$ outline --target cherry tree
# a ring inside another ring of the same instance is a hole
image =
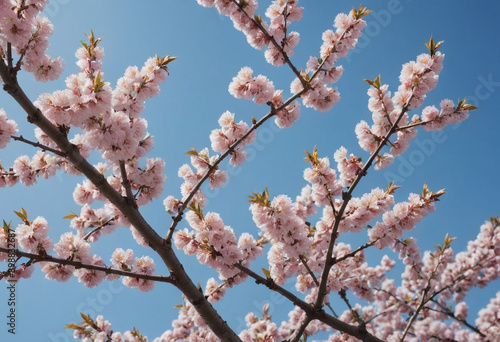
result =
[[[465,295],[496,280],[499,273],[500,220],[494,217],[485,221],[465,251],[453,252],[453,234],[435,238],[436,248],[424,252],[410,233],[424,217],[433,212],[446,191],[423,183],[418,193],[408,193],[402,201],[395,195],[406,190],[395,180],[362,192],[359,185],[372,173],[389,167],[407,151],[415,136],[463,122],[476,107],[464,97],[457,101],[444,98],[434,104],[424,104],[428,93],[436,87],[444,64],[443,42],[430,36],[420,53],[402,66],[398,84],[389,89],[382,74],[366,81],[370,117],[361,117],[353,132],[365,154],[353,155],[353,147],[338,146],[335,151],[324,151],[314,146],[305,146],[305,166],[300,193],[274,194],[271,186],[256,190],[247,197],[253,222],[244,224],[248,231],[224,223],[224,215],[213,210],[205,193],[211,189],[222,189],[228,180],[230,169],[244,164],[262,126],[271,122],[284,131],[296,124],[304,107],[327,113],[339,102],[341,90],[334,86],[345,71],[341,64],[362,36],[370,10],[361,5],[334,16],[334,27],[323,32],[321,44],[304,66],[292,60],[301,36],[293,29],[305,12],[297,1],[276,0],[263,10],[255,0],[197,0],[199,4],[228,17],[253,49],[262,50],[266,62],[287,72],[289,88],[279,89],[278,82],[243,65],[227,85],[231,96],[253,102],[261,111],[246,122],[227,109],[206,132],[206,146],[194,146],[185,153],[187,162],[179,167],[180,192],[164,195],[165,161],[152,155],[153,137],[147,133],[148,123],[143,115],[146,101],[159,95],[161,86],[175,70],[176,56],[151,56],[141,67],[129,66],[113,87],[105,75],[103,39],[91,30],[75,54],[79,71],[65,78],[65,87],[29,99],[19,75],[27,71],[39,82],[58,80],[63,70],[63,61],[46,54],[53,26],[41,13],[48,1],[2,1],[0,7],[0,74],[5,92],[19,105],[36,131],[32,140],[19,130],[17,121],[23,117],[0,110],[0,148],[7,149],[16,144],[28,144],[36,151],[33,156],[21,155],[10,165],[0,165],[0,187],[29,186],[62,172],[77,177],[72,199],[81,209],[65,217],[71,228],[60,235],[43,216],[33,218],[27,210],[18,208],[12,218],[5,218],[0,233],[0,258],[3,278],[11,285],[28,280],[38,266],[47,279],[64,282],[74,277],[89,289],[105,282],[118,282],[142,292],[152,291],[157,283],[166,283],[184,297],[176,318],[155,341],[305,341],[316,336],[331,341],[495,341],[500,334],[500,292],[471,320]],[[267,304],[258,312],[245,313],[246,328],[238,332],[215,307],[227,293],[245,283],[269,289],[294,305],[285,322],[274,321]],[[70,319],[66,328],[73,330],[75,338],[87,341],[149,341],[139,330],[115,331],[103,315],[94,317],[82,311],[80,318]],[[190,270],[180,261],[180,253],[190,256],[219,276],[197,285]],[[167,229],[153,227],[141,210],[155,200],[163,203]],[[123,249],[110,238],[121,227],[126,227],[142,249]],[[352,233],[364,236],[363,243],[352,246],[347,237]],[[367,259],[367,252],[381,250],[377,261]],[[108,254],[96,254],[94,246],[105,244]],[[399,263],[404,273],[396,280],[392,271]],[[156,272],[158,262],[167,267],[167,273]],[[255,267],[260,259],[267,259],[265,267]]]

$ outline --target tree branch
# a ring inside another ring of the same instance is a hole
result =
[[[302,76],[297,68],[293,64],[288,56],[284,50],[282,45],[278,44],[274,37],[268,33],[261,23],[257,22],[254,18],[252,18],[248,15],[239,1],[232,0],[238,7],[241,12],[243,12],[246,17],[254,23],[265,36],[281,53],[286,63],[291,69],[293,72],[299,79],[304,88],[308,87],[307,86],[307,82]],[[285,33],[285,40],[286,38],[286,31]]]
[[[165,243],[170,243],[177,225],[182,219],[183,214],[189,203],[205,181],[209,178],[211,174],[225,158],[231,154],[236,148],[243,141],[254,131],[277,113],[289,105],[307,90],[304,89],[292,96],[280,106],[277,108],[272,107],[270,111],[256,123],[239,139],[232,144],[210,167],[206,173],[198,182],[184,200],[178,211],[177,215],[173,217],[173,221],[165,238]]]
[[[306,317],[299,327],[300,328],[295,331],[295,336],[289,341],[292,342],[299,342],[300,340],[300,339],[304,333],[304,332],[308,325],[312,320],[309,316],[306,316]]]
[[[325,264],[321,278],[321,282],[317,299],[315,305],[318,306],[322,305],[323,300],[326,295],[326,289],[329,271],[333,265],[333,249],[337,236],[339,225],[342,219],[343,214],[352,196],[354,190],[362,178],[366,175],[368,170],[371,166],[376,157],[389,140],[391,135],[396,132],[397,125],[409,108],[410,102],[413,98],[413,89],[411,95],[401,110],[401,112],[389,131],[386,134],[374,152],[370,156],[368,160],[353,182],[350,186],[347,192],[343,192],[343,202],[335,218],[335,222],[332,231],[329,245],[326,257]]]
[[[351,325],[326,313],[322,308],[312,304],[307,303],[300,299],[295,295],[277,284],[271,279],[262,277],[241,264],[234,264],[234,266],[247,274],[254,279],[257,284],[261,284],[274,291],[280,294],[291,301],[296,306],[303,310],[311,320],[317,319],[335,329],[357,338],[365,342],[384,342],[367,331],[365,327],[361,326],[359,327]]]
[[[27,96],[19,85],[16,78],[11,75],[11,70],[2,58],[0,62],[0,76],[3,81],[3,88],[12,96],[28,115],[28,121],[39,127],[47,136],[51,138],[66,156],[66,159],[70,162],[93,183],[96,187],[127,219],[140,233],[148,243],[151,248],[157,252],[171,273],[171,277],[174,281],[174,285],[181,291],[192,304],[216,336],[224,341],[236,341],[241,342],[241,340],[212,306],[187,274],[172,248],[171,243],[162,239],[152,228],[137,209],[107,182],[103,175],[90,164],[79,152],[77,147],[69,142],[68,138],[53,124],[46,118]]]
[[[45,255],[29,253],[18,250],[9,249],[0,247],[0,253],[6,253],[12,254],[13,251],[18,257],[24,257],[28,258],[34,262],[53,262],[62,265],[68,265],[73,266],[78,269],[80,268],[99,271],[103,272],[107,274],[115,274],[129,277],[149,280],[166,283],[174,283],[173,279],[170,277],[150,275],[134,273],[134,272],[120,270],[109,267],[87,264],[81,262],[70,260],[58,258],[49,255]]]
[[[427,308],[430,310],[436,311],[445,314],[450,317],[459,322],[478,334],[483,337],[487,337],[478,328],[467,321],[467,320],[456,317],[454,313],[447,308],[442,305],[434,299],[431,299],[432,302],[438,306],[442,310],[438,310],[431,308]]]
[[[43,149],[41,150],[44,151],[48,151],[63,158],[67,157],[66,156],[63,152],[60,151],[44,145],[38,142],[34,142],[27,139],[22,136],[16,136],[12,135],[11,138],[16,141],[20,141],[32,146]]]

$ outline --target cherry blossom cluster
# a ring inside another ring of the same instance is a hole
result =
[[[265,14],[270,20],[269,29],[269,33],[273,38],[274,42],[267,45],[268,48],[265,52],[265,56],[268,63],[277,66],[284,64],[286,60],[286,57],[291,57],[294,53],[294,48],[298,45],[300,38],[299,32],[294,31],[288,32],[288,29],[293,21],[299,21],[302,17],[303,11],[303,7],[297,7],[298,0],[288,1],[276,0],[268,7]]]
[[[12,186],[18,182],[20,182],[26,186],[30,186],[36,183],[38,177],[41,177],[45,179],[49,178],[55,175],[61,164],[59,158],[55,157],[44,151],[38,151],[31,160],[27,155],[23,155],[16,158],[12,167],[8,170],[3,169],[0,164],[0,187],[8,186]]]
[[[460,279],[465,278],[455,285],[450,287],[450,292],[445,295],[450,296],[453,294],[454,301],[462,301],[467,292],[474,287],[483,287],[500,276],[500,222],[495,217],[486,222],[480,227],[480,231],[475,240],[469,242],[467,246],[467,250],[457,254],[454,261],[449,263],[446,268],[441,274],[443,284],[453,284]]]
[[[488,307],[481,310],[475,326],[468,320],[468,308],[466,303],[462,301],[469,290],[474,286],[482,286],[491,281],[498,278],[498,260],[492,262],[485,268],[490,277],[485,277],[483,281],[477,280],[481,263],[499,257],[494,253],[485,259],[477,258],[467,266],[463,266],[466,252],[459,253],[454,259],[450,245],[454,239],[446,235],[443,245],[438,245],[435,252],[425,252],[423,258],[414,238],[410,238],[395,241],[392,248],[399,256],[406,266],[401,286],[396,287],[393,280],[385,279],[380,287],[375,285],[373,289],[377,291],[375,302],[378,314],[373,315],[373,331],[378,332],[377,337],[387,340],[401,339],[408,322],[403,318],[413,316],[421,306],[421,314],[415,321],[409,331],[416,339],[421,341],[449,339],[457,341],[487,341],[489,336],[495,336],[496,325],[491,323],[495,320],[496,309],[494,304],[497,299],[493,298]],[[498,238],[498,222],[495,218],[483,225],[477,240],[471,243],[482,241],[481,251],[494,251]],[[456,303],[455,307],[449,302],[450,298]],[[476,252],[476,248],[471,246],[471,250]],[[454,320],[448,321],[451,316]]]
[[[441,111],[434,106],[428,106],[423,109],[421,117],[423,128],[428,131],[440,130],[449,124],[456,124],[468,118],[468,112],[477,108],[465,103],[465,99],[459,102],[455,108],[454,101],[447,99],[440,102]]]
[[[145,166],[141,166],[135,158],[125,163],[126,172],[136,204],[140,206],[143,206],[160,196],[163,191],[163,185],[166,180],[166,175],[164,174],[165,162],[160,158],[147,158]],[[121,175],[119,166],[115,165],[114,164],[113,171],[114,176],[108,177],[108,182],[118,191],[122,191],[124,196],[125,194],[122,184],[123,180],[123,176]]]
[[[112,261],[113,268],[129,271],[139,274],[149,275],[153,275],[155,270],[155,264],[153,259],[148,256],[143,256],[139,258],[134,258],[133,251],[129,249],[126,251],[118,247],[113,253],[111,261]],[[136,288],[143,292],[151,291],[154,288],[155,282],[147,279],[130,277],[124,277],[122,281],[124,285],[132,288]]]
[[[59,242],[54,245],[54,250],[59,258],[75,261],[87,264],[91,264],[94,258],[92,257],[90,244],[81,238],[69,232],[62,234]],[[76,270],[74,266],[47,262],[39,262],[40,266],[42,267],[42,271],[46,274],[46,278],[56,280],[62,282],[67,281]]]
[[[330,167],[330,161],[328,157],[318,158],[317,148],[315,146],[312,154],[307,152],[307,156],[306,160],[311,163],[311,167],[304,170],[304,179],[312,184],[312,198],[318,206],[329,205],[334,202],[334,197],[341,195],[343,187],[342,183],[337,178],[336,171]]]
[[[18,132],[17,123],[13,120],[7,118],[7,115],[3,109],[0,109],[0,149],[1,149],[5,148],[7,144],[10,140],[11,136],[12,135],[16,134]]]
[[[143,102],[159,93],[159,84],[167,78],[167,64],[176,58],[168,56],[161,58],[149,58],[141,69],[135,66],[128,67],[124,76],[118,80],[117,86],[113,91],[108,82],[105,82],[101,64],[104,56],[104,49],[97,45],[102,41],[91,32],[88,44],[82,42],[82,46],[76,51],[77,64],[80,68],[80,72],[69,76],[66,80],[66,89],[57,91],[51,94],[47,93],[40,95],[35,104],[55,125],[68,127],[73,126],[81,128],[85,134],[81,136],[75,136],[84,151],[90,149],[98,149],[105,160],[116,163],[120,160],[139,159],[149,152],[153,145],[151,137],[146,133],[147,121],[138,115],[144,110]],[[39,137],[40,141],[50,146],[54,145],[50,140],[46,141]]]
[[[355,130],[361,147],[371,154],[378,150],[382,142],[391,145],[390,153],[377,154],[375,169],[381,169],[391,164],[394,158],[407,150],[410,141],[415,138],[417,132],[414,127],[422,123],[417,113],[410,119],[408,112],[422,105],[427,93],[436,87],[440,72],[441,72],[444,55],[437,51],[442,42],[435,43],[432,37],[427,45],[430,52],[419,55],[415,61],[411,61],[403,65],[399,78],[401,83],[398,89],[392,97],[387,84],[381,84],[380,75],[373,80],[365,80],[371,86],[368,92],[369,98],[368,107],[372,114],[373,124],[371,128],[365,120],[358,123]],[[433,120],[436,115],[428,114],[434,110],[430,107],[425,110],[427,120]],[[397,133],[395,141],[386,141],[393,133]],[[472,109],[470,106],[465,108]]]
[[[178,319],[173,320],[172,324],[173,330],[167,330],[159,337],[153,340],[153,342],[188,341],[199,341],[216,342],[220,341],[214,333],[210,329],[206,323],[198,313],[192,304],[186,300],[182,305],[177,306],[179,309]]]
[[[26,218],[23,223],[17,226],[16,231],[16,238],[18,243],[21,248],[30,253],[35,253],[52,250],[53,243],[51,238],[47,236],[49,230],[49,226],[47,221],[42,217],[38,217],[31,221]]]
[[[246,135],[247,135],[231,153],[230,162],[231,165],[236,166],[242,164],[246,158],[247,154],[243,149],[243,147],[251,144],[255,141],[256,134],[255,130],[248,134],[249,128],[248,124],[242,121],[235,122],[233,113],[226,111],[221,116],[218,121],[221,128],[212,130],[210,135],[211,149],[218,153],[222,153],[228,150],[233,144],[241,139]],[[214,183],[213,188],[219,187],[223,184],[216,186]],[[215,172],[213,176],[217,178]],[[212,174],[210,180],[212,181]]]
[[[221,160],[219,155],[211,156],[207,147],[198,152],[194,147],[185,154],[190,155],[190,161],[196,172],[187,164],[182,165],[178,171],[178,176],[184,179],[181,189],[183,200],[176,199],[174,196],[169,195],[163,202],[167,212],[172,213],[177,213],[179,209],[190,195],[192,195],[189,205],[204,207],[206,203],[206,196],[200,188],[193,196],[192,194],[193,190],[204,177],[208,174],[209,185],[213,190],[221,187],[227,182],[228,174],[226,170],[221,170],[216,165]],[[231,150],[229,163],[233,166],[241,165],[248,155],[242,148],[254,142],[256,135],[255,130],[249,132],[250,129],[247,123],[241,121],[235,122],[233,113],[226,111],[220,117],[218,121],[220,129],[213,129],[210,135],[211,146],[212,150],[218,153],[226,153],[234,144],[239,143]]]
[[[216,336],[210,329],[202,318],[190,302],[184,300],[182,304],[175,307],[179,310],[177,318],[173,320],[172,324],[173,330],[167,330],[159,337],[153,340],[155,342],[186,341],[190,340],[209,341],[218,342],[219,340]],[[207,282],[205,291],[205,295],[211,303],[220,300],[224,295],[226,287],[216,282],[214,278],[210,278]]]
[[[48,37],[52,35],[53,26],[47,18],[39,15],[43,10],[48,0],[40,1],[1,1],[0,6],[0,47],[3,56],[10,49],[20,57],[14,66],[18,71],[22,66],[25,71],[32,73],[37,81],[44,82],[57,79],[60,75],[64,66],[63,61],[59,58],[53,59],[48,55],[45,52],[49,44]]]
[[[444,190],[440,190],[434,193],[427,188],[427,184],[425,184],[423,189],[422,194],[410,194],[407,202],[399,202],[390,210],[385,212],[382,217],[382,221],[377,222],[368,232],[368,235],[372,241],[375,241],[375,245],[378,249],[382,249],[393,244],[394,240],[398,239],[403,236],[403,231],[414,229],[416,223],[420,222],[428,213],[435,210],[435,202],[440,200],[438,198],[444,194]]]
[[[240,236],[238,241],[233,230],[230,226],[225,225],[219,214],[211,212],[204,214],[200,207],[191,207],[192,210],[186,213],[186,219],[193,231],[186,229],[177,231],[174,237],[175,246],[179,249],[183,249],[187,255],[195,255],[200,263],[214,268],[219,274],[220,280],[227,281],[229,285],[240,283],[246,279],[246,275],[240,273],[239,269],[235,268],[234,264],[242,262],[245,265],[262,253],[263,248],[262,242],[253,238],[250,234],[246,233]]]
[[[289,1],[277,0],[273,1],[266,11],[266,16],[270,19],[270,23],[266,22],[261,16],[255,14],[258,4],[257,0],[238,1],[234,0],[196,0],[199,4],[205,7],[210,7],[215,6],[220,13],[231,18],[236,29],[244,33],[249,44],[253,47],[260,50],[267,46],[265,53],[266,60],[271,64],[277,66],[283,65],[288,57],[294,54],[294,49],[298,43],[300,36],[296,31],[288,32],[288,28],[292,22],[300,20],[302,17],[303,8],[297,6],[298,0]]]
[[[81,209],[80,215],[72,214],[67,218],[71,218],[71,227],[76,230],[78,236],[89,242],[96,242],[100,238],[101,234],[107,235],[114,231],[118,227],[114,223],[114,217],[104,208],[95,209],[84,203]]]
[[[279,332],[282,338],[275,341],[283,341],[290,340],[294,337],[296,332],[299,328],[303,322],[306,317],[305,312],[301,309],[295,306],[288,314],[289,320],[282,322],[279,328]],[[305,336],[312,336],[316,334],[321,331],[328,331],[328,326],[318,320],[314,320],[307,326],[304,332]],[[313,303],[314,299],[313,296],[308,295],[305,300],[309,303]]]
[[[123,342],[127,341],[134,342],[149,342],[148,338],[142,335],[137,329],[125,331],[124,333],[116,332],[112,331],[112,326],[110,322],[104,319],[103,315],[98,315],[95,320],[88,315],[81,313],[83,320],[80,324],[75,323],[67,324],[65,328],[69,329],[73,329],[73,335],[75,339],[80,339],[84,341],[104,341]],[[154,342],[163,342],[167,340],[155,339]]]
[[[292,103],[282,109],[277,111],[275,115],[275,121],[276,125],[280,128],[289,128],[299,119],[300,115],[300,105],[297,101],[293,101]],[[274,108],[280,108],[284,105],[284,101],[282,93],[282,90],[278,90],[274,92],[274,94],[271,103]]]
[[[96,242],[101,231],[109,234],[115,227],[108,228],[109,222],[103,218],[105,211],[101,209],[95,210],[85,204],[80,215],[69,215],[72,219],[72,226],[79,231],[76,235],[70,232],[62,234],[59,242],[53,244],[52,239],[47,236],[49,229],[48,223],[42,216],[30,221],[25,210],[16,213],[23,222],[16,227],[15,232],[16,245],[21,249],[29,253],[37,254],[43,257],[48,255],[51,250],[55,251],[55,257],[60,259],[73,261],[86,265],[106,267],[101,257],[91,254],[91,246],[89,242]],[[52,279],[63,282],[74,276],[87,287],[93,287],[99,285],[105,277],[109,280],[116,280],[120,275],[112,274],[107,275],[106,272],[53,262],[39,261],[38,263],[48,279]],[[118,249],[112,255],[112,267],[119,270],[132,271],[137,274],[152,275],[155,269],[154,260],[147,256],[134,259],[133,251]],[[137,288],[141,291],[149,291],[153,289],[155,283],[151,280],[125,277],[122,282],[129,287]],[[30,277],[34,269],[34,263],[32,259],[27,263],[19,263],[16,267],[14,275],[17,279]],[[0,247],[6,248],[5,230],[1,229],[0,234]],[[99,226],[89,233],[84,235],[85,228],[98,226]],[[5,261],[6,254],[0,253],[1,261]]]
[[[339,179],[342,183],[342,187],[348,187],[352,184],[363,168],[364,164],[362,162],[360,157],[356,157],[351,153],[348,159],[347,156],[347,149],[342,146],[334,154],[334,159],[337,163],[337,169],[339,172]]]
[[[263,194],[254,193],[250,201],[251,203],[250,208],[254,222],[263,233],[263,237],[271,241],[272,246],[268,254],[268,259],[270,267],[270,274],[275,282],[283,284],[285,279],[290,276],[292,272],[296,272],[294,265],[299,263],[300,257],[306,253],[311,245],[311,241],[309,238],[309,228],[304,219],[297,215],[296,210],[297,207],[289,197],[285,195],[280,195],[269,201],[269,194],[266,188]],[[288,273],[283,269],[287,267]]]
[[[340,100],[340,96],[337,90],[327,85],[335,83],[341,77],[343,70],[342,66],[334,66],[338,59],[345,57],[349,51],[355,48],[358,39],[361,35],[361,30],[366,26],[366,22],[361,19],[370,12],[365,8],[361,7],[358,9],[353,8],[347,15],[343,13],[338,14],[334,22],[335,32],[332,30],[326,30],[323,34],[323,43],[320,49],[320,58],[316,58],[311,56],[307,64],[306,73],[301,74],[302,78],[308,82],[307,87],[308,91],[301,95],[302,101],[305,106],[324,112],[328,111]],[[296,94],[304,89],[303,80],[296,78],[291,85],[291,93]],[[312,72],[311,76],[308,74]]]
[[[479,329],[486,337],[488,339],[492,341],[500,335],[500,328],[498,324],[499,319],[500,305],[500,292],[498,292],[495,298],[492,298],[489,304],[485,308],[480,310],[478,317],[475,322]]]
[[[267,77],[260,75],[253,77],[253,70],[248,67],[243,67],[229,85],[229,93],[236,98],[243,98],[248,100],[252,100],[259,105],[269,102],[272,98],[275,90],[272,82],[267,79]]]
[[[365,228],[370,221],[386,212],[394,203],[394,198],[392,194],[397,186],[390,184],[388,188],[385,190],[378,188],[373,189],[368,193],[363,194],[360,198],[356,197],[351,198],[345,209],[343,217],[339,225],[338,232],[358,232]],[[327,213],[332,213],[329,208]]]
[[[296,215],[305,221],[307,217],[311,216],[317,212],[317,208],[315,203],[312,197],[312,189],[310,185],[307,185],[302,188],[300,195],[297,196],[294,204],[295,208]]]
[[[247,329],[243,330],[239,333],[239,336],[243,342],[264,341],[280,341],[284,340],[283,336],[281,335],[277,326],[271,319],[272,317],[268,314],[269,308],[269,304],[265,304],[262,310],[264,315],[259,319],[253,312],[249,313],[245,316],[245,320],[247,325]]]

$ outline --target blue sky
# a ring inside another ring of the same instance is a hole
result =
[[[217,191],[208,191],[209,203],[206,210],[220,212],[224,221],[239,233],[246,231],[258,235],[246,202],[248,195],[267,186],[272,197],[283,193],[295,198],[303,186],[304,152],[316,145],[321,156],[331,156],[342,145],[365,160],[369,157],[358,145],[354,131],[357,121],[370,119],[364,78],[374,79],[378,74],[395,92],[401,65],[426,51],[424,43],[430,36],[445,41],[441,49],[446,56],[438,87],[428,95],[425,105],[438,105],[441,99],[459,100],[466,96],[479,110],[473,112],[467,121],[434,135],[421,130],[408,151],[389,168],[378,172],[370,171],[353,195],[358,196],[376,186],[383,187],[393,178],[401,186],[395,198],[404,201],[410,192],[419,192],[426,180],[432,190],[447,189],[437,211],[426,218],[411,234],[427,249],[442,241],[447,232],[457,237],[453,249],[460,252],[478,232],[479,226],[491,216],[500,214],[498,166],[500,155],[498,137],[500,118],[499,24],[496,16],[500,9],[499,2],[441,1],[390,0],[367,4],[374,12],[366,18],[368,25],[357,49],[342,62],[345,71],[337,86],[343,99],[328,114],[303,109],[300,120],[290,129],[278,130],[272,122],[264,125],[249,152],[250,160],[238,168],[228,168],[230,176],[227,186]],[[267,110],[248,101],[235,99],[226,91],[229,83],[243,65],[252,67],[255,74],[264,74],[287,94],[292,75],[286,67],[276,68],[266,63],[262,52],[250,48],[242,33],[235,31],[229,19],[220,17],[215,9],[201,8],[194,0],[180,1],[117,2],[56,0],[45,11],[56,27],[48,52],[53,56],[62,56],[67,65],[60,81],[37,85],[30,75],[20,77],[20,83],[34,101],[39,94],[64,87],[64,77],[77,71],[74,53],[91,28],[103,41],[105,78],[114,86],[128,65],[142,65],[147,58],[156,54],[177,56],[159,96],[146,104],[145,116],[156,144],[150,156],[164,158],[168,177],[163,197],[141,211],[153,227],[163,234],[171,223],[163,208],[162,199],[170,194],[178,197],[180,181],[176,170],[189,159],[183,154],[193,146],[199,149],[210,145],[208,137],[211,130],[218,127],[217,120],[226,109],[236,114],[236,119],[247,120],[265,115]],[[154,291],[145,294],[126,288],[118,282],[105,282],[93,289],[86,288],[73,279],[66,283],[46,281],[38,268],[32,278],[17,285],[18,324],[15,338],[7,334],[3,317],[0,321],[0,341],[25,341],[37,336],[37,341],[71,341],[64,324],[81,321],[78,312],[104,315],[119,332],[136,327],[151,340],[163,332],[177,314],[173,307],[181,302],[181,295],[171,286],[159,283]],[[13,211],[24,207],[32,219],[41,214],[49,220],[53,240],[58,241],[60,234],[69,230],[68,221],[60,219],[71,211],[80,212],[71,195],[78,177],[59,174],[28,189],[21,185],[0,190],[0,218],[18,224]],[[292,60],[300,69],[311,55],[318,55],[322,31],[331,28],[336,14],[360,5],[358,1],[301,1],[305,18],[292,27],[301,34],[301,41]],[[251,282],[228,292],[225,302],[216,305],[234,328],[240,329],[247,311],[257,311],[268,301],[279,324],[291,307],[278,296],[267,292]],[[121,229],[101,239],[92,249],[107,261],[116,247],[132,248],[138,256],[151,253],[131,240],[128,229]],[[0,104],[18,123],[22,134],[27,137],[34,135],[23,114],[5,94],[0,94]],[[178,252],[194,282],[204,284],[214,273]],[[34,148],[14,142],[0,152],[3,166],[11,165],[17,154],[35,154]],[[470,319],[475,319],[475,314],[500,287],[498,281],[482,291],[474,291]],[[0,318],[7,314],[7,291],[0,289]],[[355,246],[367,241],[366,234],[345,237]],[[251,267],[257,270],[266,265],[264,256]],[[157,263],[157,274],[168,275],[166,268]],[[262,1],[258,11],[263,14],[269,1]]]

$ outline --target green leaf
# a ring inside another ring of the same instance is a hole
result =
[[[443,247],[445,249],[450,247],[452,241],[453,242],[456,238],[457,237],[451,238],[449,237],[449,233],[447,233],[444,240]]]
[[[392,194],[394,193],[396,189],[400,188],[402,186],[395,185],[393,181],[391,181],[388,186],[385,192],[387,194]]]
[[[71,210],[71,214],[69,214],[63,217],[63,219],[72,219],[79,216],[80,215],[78,215],[72,211]]]
[[[471,104],[467,104],[466,101],[467,98],[465,98],[458,102],[458,103],[455,109],[455,111],[464,110],[470,111],[475,110],[479,109],[478,108]]]
[[[436,192],[432,192],[432,191],[428,189],[427,183],[426,181],[423,188],[421,197],[424,199],[432,201],[439,201],[439,197],[440,197],[446,193],[444,188]]]
[[[25,224],[29,225],[30,223],[27,217],[27,213],[25,209],[23,208],[21,208],[21,211],[14,211],[14,212]]]
[[[500,226],[500,220],[498,216],[494,216],[496,217],[490,217],[490,221],[494,227],[495,228],[499,226]]]
[[[177,57],[167,55],[161,58],[155,55],[156,63],[157,66],[162,69],[168,72],[168,68],[167,65],[171,62],[177,59]]]
[[[439,47],[442,45],[444,41],[440,41],[437,43],[434,42],[432,35],[431,36],[429,42],[424,43],[427,47],[431,56],[434,56]]]
[[[186,155],[189,155],[198,156],[198,152],[197,151],[193,146],[190,151],[185,152]]]
[[[67,329],[69,329],[80,330],[81,328],[78,324],[72,323],[68,324],[66,324],[64,328]]]
[[[194,203],[190,203],[190,204],[188,207],[188,209],[194,212],[195,212],[199,219],[203,221],[204,219],[204,215],[203,210],[199,204]]]
[[[134,327],[133,331],[131,332],[134,337],[139,337],[137,338],[143,339],[143,335],[140,333],[138,329]]]
[[[91,326],[93,326],[95,323],[91,317],[89,316],[91,315],[85,315],[84,313],[80,313],[81,317],[83,318],[84,322]]]
[[[357,20],[361,19],[373,11],[367,9],[367,8],[360,5],[357,11],[355,7],[353,7],[353,17]]]
[[[380,90],[381,83],[380,82],[380,75],[378,75],[373,81],[368,79],[362,79],[371,86],[375,88]]]
[[[251,199],[247,202],[251,203],[255,203],[259,204],[263,206],[269,206],[270,204],[269,198],[269,194],[267,186],[266,186],[264,191],[260,194],[255,192],[253,192],[253,196],[251,195],[247,196]]]
[[[314,146],[312,154],[307,151],[303,151],[305,152],[307,156],[304,160],[311,162],[312,165],[315,166],[319,164],[318,158],[318,154],[316,146]]]
[[[267,279],[271,279],[270,271],[268,269],[262,268],[262,272],[263,272]]]
[[[5,236],[8,236],[9,232],[12,230],[11,227],[12,226],[12,222],[9,222],[8,225],[4,219],[3,221],[3,227],[2,227],[4,231]]]

